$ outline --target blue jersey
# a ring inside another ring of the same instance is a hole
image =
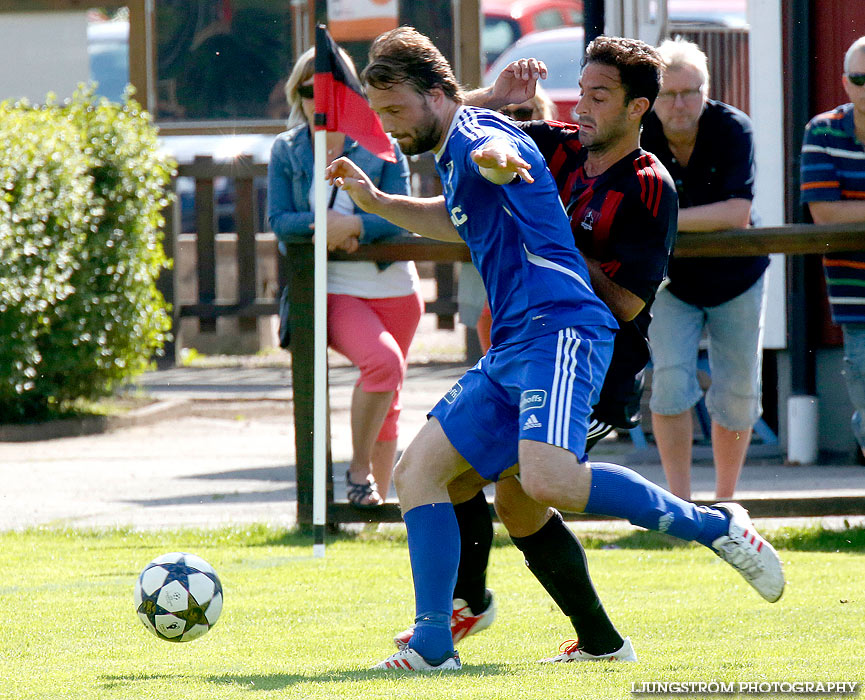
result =
[[[436,167],[441,179],[447,207],[456,230],[469,247],[472,259],[485,284],[492,316],[491,340],[494,346],[523,341],[570,327],[602,326],[613,329],[618,327],[613,315],[592,289],[586,264],[576,248],[567,215],[559,197],[555,182],[535,143],[519,129],[497,113],[482,108],[460,107],[453,120],[444,146],[436,155]],[[469,154],[492,141],[504,141],[530,165],[534,183],[527,183],[519,179],[507,185],[495,185],[482,176]]]

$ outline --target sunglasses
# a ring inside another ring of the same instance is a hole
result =
[[[861,87],[861,86],[865,85],[865,73],[847,73],[846,76],[847,78],[853,85]]]
[[[299,85],[296,90],[298,96],[302,99],[313,99],[314,95],[314,89],[313,85]]]
[[[517,121],[528,121],[532,120],[533,114],[533,108],[516,108],[514,109],[502,109],[501,113]]]

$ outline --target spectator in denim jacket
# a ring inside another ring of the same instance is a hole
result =
[[[351,403],[352,459],[346,477],[349,501],[359,508],[379,507],[387,496],[397,447],[400,390],[405,376],[407,353],[424,308],[414,262],[379,264],[375,262],[329,262],[327,269],[328,305],[327,333],[329,345],[349,359],[361,371]],[[286,94],[291,110],[288,131],[279,135],[272,148],[268,177],[268,221],[279,240],[282,253],[291,252],[283,243],[313,236],[313,186],[314,148],[310,125],[314,109],[313,97],[314,51],[310,49],[299,58],[286,83]],[[379,217],[359,211],[345,192],[332,192],[327,224],[328,248],[354,252],[358,245],[399,235],[405,231]],[[327,164],[345,154],[360,164],[380,189],[393,194],[409,194],[409,173],[406,159],[395,145],[397,163],[381,160],[341,133],[327,133]],[[347,63],[353,68],[350,58],[344,54]]]

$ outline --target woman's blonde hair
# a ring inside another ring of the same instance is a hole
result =
[[[312,78],[315,71],[315,48],[311,47],[301,54],[295,63],[287,80],[285,87],[286,98],[291,111],[287,121],[287,127],[292,128],[307,122],[302,106],[302,100],[297,92],[298,87]],[[356,68],[349,54],[340,47],[339,52],[353,77],[359,81]]]

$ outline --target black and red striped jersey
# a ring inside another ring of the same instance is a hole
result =
[[[534,121],[518,125],[536,142],[548,165],[567,211],[577,247],[586,256],[599,261],[602,269],[612,281],[644,300],[647,305],[633,321],[620,323],[611,364],[593,417],[621,428],[632,428],[638,415],[643,370],[649,359],[647,335],[651,305],[658,287],[666,275],[668,260],[677,232],[678,196],[672,179],[667,170],[655,156],[641,149],[633,151],[596,177],[587,176],[584,168],[587,152],[579,141],[579,126],[557,122]]]
[[[598,260],[608,277],[616,283],[649,303],[666,273],[669,254],[674,242],[677,228],[678,200],[674,184],[666,168],[650,153],[637,149],[596,177],[587,177],[584,168],[587,152],[579,141],[579,126],[565,123],[536,121],[520,124],[538,145],[558,186],[561,199],[568,212],[577,247],[588,257]]]

